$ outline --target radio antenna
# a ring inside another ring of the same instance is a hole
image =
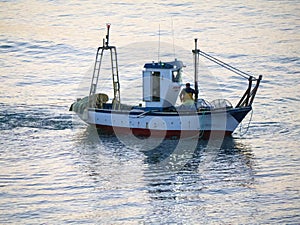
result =
[[[160,59],[160,25],[159,23],[159,27],[158,38],[158,63]]]
[[[171,17],[172,32],[173,44],[173,48],[174,60],[176,57],[175,49],[174,36],[174,30],[173,21],[173,17]]]

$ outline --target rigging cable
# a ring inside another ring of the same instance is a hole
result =
[[[240,124],[240,137],[242,137],[248,132],[250,125],[250,124],[252,120],[253,113],[253,109],[252,108],[250,118],[248,122],[248,124],[245,131],[243,133],[242,131],[243,127],[242,129],[242,121]]]
[[[256,78],[253,78],[253,76],[234,67],[216,58],[200,50],[199,53],[200,55],[217,64],[223,67],[224,68],[229,70],[247,79],[250,77],[252,77],[253,80],[256,80]]]

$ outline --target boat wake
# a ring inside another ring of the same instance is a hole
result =
[[[54,130],[61,130],[70,129],[73,127],[72,116],[67,114],[54,111],[49,111],[49,107],[45,106],[38,106],[40,107],[24,105],[10,106],[1,104],[2,109],[0,113],[0,130],[11,130],[20,127],[24,127],[41,129]]]

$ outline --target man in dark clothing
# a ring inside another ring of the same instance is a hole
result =
[[[183,102],[189,102],[194,101],[193,96],[194,93],[195,95],[195,90],[190,87],[190,83],[186,83],[186,87],[181,91],[180,96],[180,100]]]

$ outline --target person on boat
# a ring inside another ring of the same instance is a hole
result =
[[[194,101],[193,95],[196,93],[195,90],[190,87],[190,83],[186,83],[186,87],[183,89],[182,90],[180,94],[180,98],[181,102],[185,103],[183,104],[190,103],[192,104]]]

